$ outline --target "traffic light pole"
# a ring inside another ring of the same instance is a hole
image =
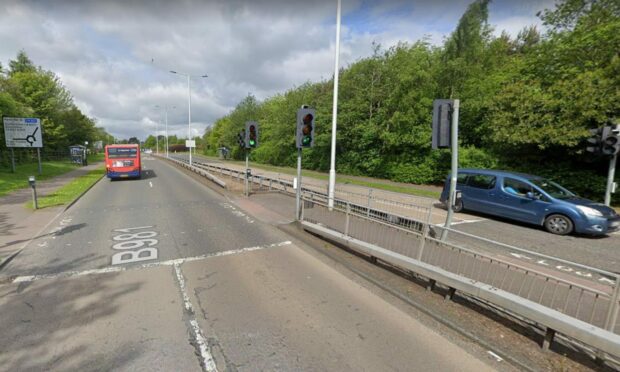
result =
[[[245,182],[244,192],[246,197],[249,197],[249,149],[245,149],[245,163],[246,167]]]
[[[302,153],[302,149],[298,147],[297,168],[297,174],[296,197],[296,210],[295,208],[296,213],[295,214],[296,220],[300,220],[301,216],[300,217],[301,197],[301,177],[302,177],[301,173]]]
[[[442,242],[447,238],[448,230],[451,226],[454,210],[456,195],[456,187],[458,167],[458,127],[459,105],[459,100],[455,98],[453,105],[451,129],[451,175],[449,193],[449,199],[447,215],[443,231],[441,237]]]
[[[614,187],[615,167],[617,159],[617,154],[615,154],[610,160],[606,190],[604,203],[606,204],[604,205],[610,206],[611,198],[611,193],[616,191],[611,189],[615,188]]]

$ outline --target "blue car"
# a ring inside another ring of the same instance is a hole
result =
[[[611,208],[599,203],[580,197],[559,185],[542,177],[525,174],[502,171],[471,169],[460,169],[457,175],[457,189],[461,196],[456,202],[455,211],[468,210],[497,216],[542,226],[548,231],[554,234],[565,235],[573,232],[594,235],[603,235],[618,230],[620,226],[620,216]],[[447,177],[440,199],[442,203],[447,204],[449,193],[450,176]]]

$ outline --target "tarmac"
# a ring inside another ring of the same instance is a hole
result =
[[[24,178],[24,187],[0,198],[0,269],[13,258],[33,239],[38,237],[45,229],[52,222],[65,210],[71,205],[54,206],[36,210],[30,209],[26,205],[32,198],[32,191],[28,184],[28,180]],[[102,162],[96,162],[84,167],[77,168],[62,175],[43,181],[37,181],[36,188],[38,197],[49,195],[76,178],[85,174],[101,166]]]

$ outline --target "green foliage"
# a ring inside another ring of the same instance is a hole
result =
[[[92,170],[85,174],[75,178],[52,193],[48,195],[43,196],[38,199],[38,208],[44,208],[54,206],[67,204],[73,201],[77,198],[105,175],[105,167],[101,167],[96,169]],[[31,201],[26,204],[31,208],[33,208],[33,204]]]
[[[42,175],[38,174],[38,163],[18,164],[16,167],[16,172],[12,173],[10,168],[0,168],[0,196],[5,195],[16,190],[29,187],[28,182],[28,177],[34,175],[38,181],[48,179],[71,171],[77,168],[77,166],[67,161],[51,161],[47,162],[42,162]]]
[[[41,119],[43,139],[46,150],[66,150],[69,145],[82,144],[87,141],[91,144],[100,139],[109,144],[109,135],[101,128],[96,127],[96,120],[84,115],[75,105],[70,93],[63,85],[55,74],[40,67],[35,66],[24,51],[20,51],[15,60],[10,61],[8,75],[0,74],[0,116],[29,117],[37,117]],[[0,122],[0,142],[4,145],[4,131]]]
[[[450,168],[450,152],[445,150],[432,151],[430,147],[432,104],[435,98],[458,98],[461,103],[459,126],[461,167],[497,168],[549,175],[581,194],[600,200],[605,184],[606,158],[587,163],[583,150],[589,129],[603,125],[620,117],[620,6],[617,0],[564,0],[539,14],[549,31],[542,36],[534,25],[525,27],[514,40],[507,33],[494,37],[488,21],[488,0],[475,0],[467,9],[442,47],[432,47],[424,39],[412,44],[399,43],[384,50],[380,45],[373,44],[374,55],[359,60],[342,70],[340,76],[337,150],[337,169],[340,174],[363,175],[414,183],[442,183]],[[222,145],[232,149],[236,158],[241,160],[243,152],[238,148],[235,137],[245,120],[259,120],[261,128],[259,148],[252,152],[252,160],[273,165],[294,166],[296,157],[295,140],[295,113],[302,103],[316,108],[316,147],[304,151],[304,168],[324,171],[329,168],[332,112],[333,80],[304,84],[259,103],[249,95],[229,114],[218,120],[203,136],[211,155]]]

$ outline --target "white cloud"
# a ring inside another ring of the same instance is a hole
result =
[[[208,79],[192,79],[192,124],[197,133],[231,110],[248,93],[262,99],[305,82],[329,78],[333,73],[335,41],[335,0],[325,0],[310,2],[277,0],[247,1],[166,1],[57,1],[51,2],[6,0],[0,3],[0,61],[6,63],[22,48],[34,62],[57,73],[74,97],[76,104],[114,135],[124,137],[137,136],[143,138],[153,131],[160,114],[155,105],[177,107],[169,112],[169,133],[185,136],[187,132],[187,89],[185,77],[168,73],[170,69],[197,75],[208,74]],[[427,36],[431,43],[439,44],[453,28],[470,1],[408,1],[392,0],[377,2],[358,0],[343,0],[343,20],[341,52],[341,67],[372,53],[371,42],[376,41],[386,48],[400,41],[414,41]],[[531,23],[540,7],[534,0],[515,2],[491,2],[490,17],[497,30],[505,29],[513,35],[525,25]]]

